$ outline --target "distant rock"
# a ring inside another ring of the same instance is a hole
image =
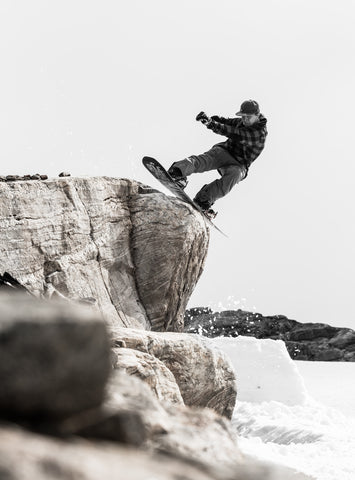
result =
[[[135,181],[105,177],[85,178],[65,177],[40,181],[22,181],[0,182],[0,274],[6,271],[30,292],[37,296],[77,299],[92,298],[108,325],[148,329],[159,331],[183,331],[183,317],[186,305],[202,272],[209,242],[209,232],[201,215],[190,206],[172,197],[167,196]]]
[[[199,333],[204,336],[210,337],[229,336],[235,337],[239,335],[284,340],[291,358],[298,360],[329,361],[355,361],[355,331],[351,329],[335,327],[321,323],[303,323],[292,320],[283,315],[267,316],[242,310],[215,312],[208,308],[201,307],[187,310],[185,314],[185,331],[189,333]]]
[[[7,182],[23,181],[38,180],[45,180],[49,177],[45,174],[41,174],[37,173],[35,174],[17,175],[12,175],[2,176],[0,177],[0,181]]]

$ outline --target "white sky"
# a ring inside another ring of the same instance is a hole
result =
[[[216,222],[229,236],[228,241],[213,231],[206,269],[191,299],[190,306],[205,305],[250,309],[265,314],[283,314],[300,321],[323,321],[334,325],[355,327],[354,280],[355,269],[354,182],[355,171],[352,144],[354,93],[354,0],[177,0],[82,1],[74,0],[2,0],[0,4],[0,142],[1,174],[46,173],[53,176],[66,169],[74,175],[104,175],[132,178],[158,186],[140,164],[142,155],[156,156],[165,166],[188,155],[201,153],[223,139],[196,122],[194,118],[199,111],[231,117],[244,99],[256,99],[268,120],[269,134],[265,150],[252,166],[248,178],[215,205],[219,213]],[[194,176],[186,191],[192,195],[215,176],[209,173]]]

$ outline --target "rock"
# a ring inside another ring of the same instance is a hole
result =
[[[100,408],[83,411],[60,422],[44,424],[41,426],[44,432],[63,437],[75,435],[96,440],[101,440],[112,441],[138,447],[142,445],[147,439],[147,430],[142,419],[142,413],[139,411],[132,411],[132,409],[121,409],[111,408],[107,406],[101,406]]]
[[[57,176],[62,177],[70,177],[71,175],[70,173],[66,172],[62,172]]]
[[[206,225],[200,214],[192,207],[174,198],[167,199],[163,194],[138,195],[131,205],[131,217],[134,227],[131,235],[134,263],[136,267],[136,280],[140,299],[145,306],[146,313],[150,320],[152,330],[159,331],[182,331],[184,314],[187,303],[202,272],[207,252],[209,237]]]
[[[7,271],[32,293],[38,296],[49,296],[56,292],[70,299],[86,298],[91,297],[97,300],[97,306],[108,325],[112,325],[157,330],[181,330],[183,326],[183,314],[190,296],[202,272],[208,246],[209,232],[200,214],[191,207],[172,197],[168,197],[134,181],[104,177],[90,178],[65,177],[39,182],[0,182],[0,272]]]
[[[335,336],[329,340],[329,344],[340,349],[344,349],[344,348],[352,346],[355,348],[355,331],[351,330],[344,329],[341,331]]]
[[[160,401],[176,404],[182,404],[184,403],[178,386],[172,373],[159,359],[149,354],[127,348],[115,348],[113,351],[114,358],[113,367],[132,375],[136,376],[147,383]]]
[[[5,273],[2,275],[0,273],[0,291],[21,291],[30,295],[30,292],[22,285],[11,275],[7,272],[3,272]]]
[[[157,399],[147,385],[135,377],[129,377],[121,372],[117,371],[110,380],[110,395],[108,404],[111,408],[136,411],[140,413],[142,421],[146,428],[147,436],[147,447],[174,457],[178,456],[192,460],[202,462],[206,465],[212,466],[221,463],[225,465],[235,466],[241,462],[242,457],[235,436],[231,430],[230,422],[216,413],[209,409],[201,409],[191,408],[180,405],[166,404],[162,405]]]
[[[67,416],[86,409],[98,406],[103,400],[105,386],[110,370],[110,354],[106,327],[100,316],[88,307],[71,305],[67,302],[41,301],[27,295],[2,293],[0,299],[0,403],[1,415],[6,417],[33,418],[37,416],[44,418]]]
[[[320,350],[317,348],[315,353],[314,351],[314,357],[316,357],[318,362],[319,361],[339,361],[342,359],[343,355],[341,351],[341,350],[334,348],[330,349]]]
[[[8,175],[5,177],[7,182],[11,182],[20,180],[22,178],[18,175]]]
[[[224,353],[207,340],[197,335],[152,332],[123,328],[117,328],[112,331],[112,341],[122,343],[128,348],[140,351],[158,358],[172,373],[178,385],[185,404],[189,406],[208,407],[227,418],[231,418],[234,408],[237,394],[236,387],[235,373],[231,364]]]
[[[200,334],[207,337],[230,336],[235,337],[240,335],[283,340],[292,359],[299,360],[332,361],[355,361],[355,355],[353,355],[353,346],[355,346],[355,331],[347,328],[340,328],[321,323],[303,323],[291,320],[282,315],[264,316],[259,313],[254,313],[240,310],[215,312],[200,307],[186,311],[184,320],[186,332]]]
[[[170,426],[167,413],[162,404],[155,395],[147,384],[135,376],[128,375],[122,370],[113,370],[109,378],[106,390],[106,398],[104,406],[111,410],[138,413],[145,427],[148,438],[152,438],[158,434],[166,434]]]
[[[311,478],[287,469],[268,465],[255,461],[247,461],[237,467],[229,468],[223,465],[207,468],[204,464],[163,455],[153,454],[108,443],[94,443],[78,439],[65,442],[61,440],[45,437],[9,426],[0,429],[0,471],[2,480],[50,480],[54,479],[69,480],[101,480],[105,479],[118,480],[124,479],[133,480],[261,480],[306,480]]]
[[[296,329],[288,333],[288,339],[292,341],[308,340],[313,340],[323,338],[331,339],[337,331],[337,329],[328,325],[320,324],[304,324]]]

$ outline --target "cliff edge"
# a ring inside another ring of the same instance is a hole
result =
[[[0,273],[8,272],[33,294],[44,297],[63,296],[70,299],[88,299],[96,305],[110,327],[128,327],[160,331],[182,331],[184,311],[189,298],[202,272],[209,241],[209,233],[202,218],[192,207],[133,180],[104,177],[82,178],[65,177],[45,180],[0,182]]]

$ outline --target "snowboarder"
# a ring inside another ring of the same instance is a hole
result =
[[[172,164],[168,171],[179,186],[184,189],[188,182],[186,177],[194,173],[199,173],[216,169],[222,177],[204,186],[196,195],[194,200],[201,208],[212,216],[216,214],[211,208],[215,201],[229,193],[233,186],[246,178],[250,166],[263,150],[267,133],[266,123],[267,119],[261,114],[258,103],[253,100],[247,100],[242,103],[240,110],[236,114],[236,118],[227,118],[216,116],[208,117],[203,111],[197,115],[196,120],[201,122],[214,132],[227,137],[226,141],[216,144],[208,151],[199,155],[193,155]]]

